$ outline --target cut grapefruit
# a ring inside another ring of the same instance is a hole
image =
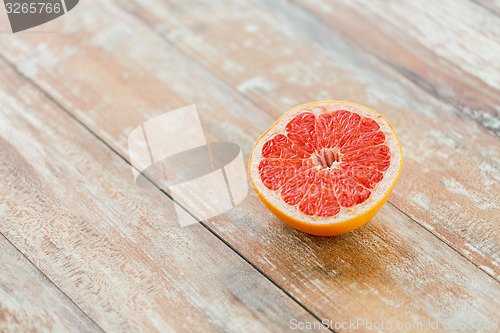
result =
[[[403,160],[401,146],[396,134],[390,124],[379,114],[366,107],[353,103],[338,101],[327,101],[304,104],[296,107],[286,113],[259,138],[252,151],[249,166],[250,179],[258,195],[265,205],[281,220],[293,227],[309,234],[327,236],[343,234],[360,227],[369,221],[381,208],[387,200],[401,172]]]

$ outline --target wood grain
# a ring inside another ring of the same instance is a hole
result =
[[[199,224],[186,228],[179,228],[171,200],[158,190],[142,188],[135,185],[129,165],[9,67],[0,63],[0,213],[2,220],[0,231],[70,298],[105,331],[163,332],[184,331],[286,331],[292,318],[306,322],[318,321]],[[29,328],[30,322],[22,321],[22,330]]]
[[[294,105],[317,100],[334,99],[353,101],[371,107],[385,116],[395,128],[402,143],[405,159],[402,176],[389,200],[423,226],[498,280],[500,277],[500,226],[497,222],[500,215],[500,142],[499,138],[461,114],[453,107],[435,98],[374,57],[366,54],[336,35],[315,18],[299,8],[288,6],[279,1],[272,1],[265,4],[233,1],[231,6],[218,2],[207,5],[196,1],[165,5],[162,1],[147,0],[135,2],[121,2],[125,8],[139,17],[164,36],[166,40],[203,65],[273,117],[268,124]],[[257,118],[245,126],[246,130],[255,134],[254,140],[266,129]],[[240,123],[239,116],[257,112],[253,111],[240,111],[232,120],[236,128]],[[252,139],[237,143],[246,147],[252,147]],[[204,117],[212,124],[217,112]],[[250,129],[250,124],[255,124],[256,130]],[[210,17],[210,25],[204,22]]]
[[[9,242],[4,236],[0,234],[0,332],[7,332],[87,332],[98,332],[103,331],[65,295]]]
[[[500,16],[500,1],[498,0],[476,0],[474,1],[481,4],[496,14]]]
[[[422,87],[456,106],[463,112],[496,133],[500,135],[500,111],[498,107],[500,103],[500,17],[491,13],[487,9],[468,0],[450,0],[436,2],[429,0],[415,2],[410,0],[393,2],[387,1],[370,1],[369,5],[362,1],[353,1],[323,0],[312,1],[296,0],[297,3],[321,18],[322,22],[336,32],[344,34],[346,39],[353,39]]]
[[[29,35],[19,36],[14,40],[2,35],[2,54],[16,65],[20,72],[31,79],[121,155],[127,158],[127,136],[133,128],[163,112],[193,103],[197,103],[208,140],[236,142],[248,154],[255,140],[287,107],[306,101],[328,98],[334,88],[338,95],[381,109],[401,134],[408,162],[393,199],[398,206],[411,211],[418,221],[439,235],[447,235],[449,244],[461,251],[468,236],[480,248],[479,253],[464,253],[469,259],[494,271],[497,253],[495,224],[485,225],[481,218],[494,217],[492,209],[476,212],[476,203],[446,209],[452,202],[463,203],[467,200],[445,188],[441,181],[445,169],[449,168],[452,179],[485,195],[485,203],[496,202],[480,186],[488,186],[495,190],[496,183],[487,184],[475,168],[480,162],[494,163],[498,151],[480,151],[480,147],[493,141],[495,136],[412,84],[373,58],[357,52],[349,46],[328,42],[326,50],[313,45],[305,50],[302,46],[311,36],[300,32],[300,21],[291,22],[259,5],[246,6],[244,2],[218,3],[186,3],[185,7],[151,2],[148,7],[133,6],[126,2],[124,6],[166,35],[168,40],[197,60],[191,60],[151,31],[149,27],[105,1],[97,1],[91,5],[83,1],[70,22],[60,21],[51,23],[62,35],[46,38],[43,43]],[[289,228],[270,214],[252,192],[242,205],[206,223],[220,236],[280,285],[323,318],[339,321],[362,317],[371,320],[411,321],[446,320],[462,323],[497,319],[499,290],[497,282],[389,203],[371,223],[357,231],[337,238],[321,238],[309,236]],[[453,214],[479,215],[468,231],[458,231],[457,221],[447,222]],[[472,157],[470,163],[449,164],[435,157],[446,154],[451,161],[465,155]],[[420,194],[437,198],[422,208],[406,198],[417,198]],[[488,230],[492,239],[480,239],[478,230]],[[308,65],[316,68],[313,76]],[[471,179],[462,179],[465,171]],[[245,43],[253,43],[251,48],[245,48]],[[196,61],[211,69],[203,69]],[[224,79],[216,78],[211,71]]]

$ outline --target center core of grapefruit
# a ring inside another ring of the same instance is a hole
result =
[[[313,165],[322,167],[320,169],[335,168],[340,167],[341,159],[342,155],[339,148],[322,148],[319,152],[315,152],[312,156],[312,161]]]
[[[379,114],[363,106],[352,103],[335,101],[304,104],[287,112],[259,138],[251,154],[249,171],[253,186],[264,203],[273,213],[286,223],[299,230],[316,235],[337,235],[356,229],[370,220],[380,209],[386,201],[398,178],[402,167],[402,151],[398,138],[389,123]]]

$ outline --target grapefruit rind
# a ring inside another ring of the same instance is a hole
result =
[[[403,160],[401,145],[393,128],[380,114],[362,105],[341,101],[324,101],[300,105],[288,111],[269,128],[257,141],[251,153],[249,164],[249,171],[251,182],[259,197],[270,211],[282,221],[299,230],[314,235],[329,236],[343,234],[363,226],[380,210],[387,200],[399,177],[402,168]],[[369,198],[362,203],[348,208],[342,207],[339,213],[329,217],[313,216],[302,213],[296,206],[290,205],[284,201],[279,192],[271,190],[264,185],[259,174],[259,164],[262,159],[262,151],[263,145],[277,134],[286,134],[285,127],[295,116],[302,112],[312,112],[317,116],[324,112],[330,112],[344,110],[356,113],[361,116],[375,120],[386,137],[384,144],[388,146],[391,152],[390,166],[384,173],[384,177],[373,190]]]

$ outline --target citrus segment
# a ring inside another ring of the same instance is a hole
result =
[[[362,166],[352,162],[347,162],[342,165],[342,168],[347,175],[351,178],[355,178],[359,183],[361,185],[368,189],[374,189],[377,184],[383,179],[383,173],[377,170],[368,167]]]
[[[321,190],[321,196],[318,202],[322,202],[323,204],[319,206],[318,210],[317,210],[315,215],[322,217],[335,216],[340,210],[340,205],[336,194],[334,185],[330,175],[324,172],[320,173],[319,180],[319,186]]]
[[[382,145],[365,148],[363,148],[346,153],[343,158],[346,162],[351,162],[359,165],[373,168],[381,171],[385,171],[390,165],[391,151],[387,146],[382,144]]]
[[[306,104],[292,109],[276,122],[257,142],[253,149],[250,161],[250,178],[259,196],[272,212],[287,223],[300,230],[319,235],[334,235],[350,231],[366,223],[380,209],[394,187],[402,167],[402,154],[400,145],[396,135],[391,126],[377,113],[365,107],[353,103],[332,101]]]
[[[309,161],[305,160],[277,159],[263,159],[259,165],[260,175],[263,182],[267,188],[274,190],[280,189],[283,185],[302,171],[306,169],[312,168],[312,164]]]
[[[316,145],[316,118],[314,114],[310,113],[302,113],[294,117],[295,118],[287,124],[286,129],[288,138],[295,144],[305,152],[310,154],[315,151]]]
[[[313,169],[308,169],[297,174],[292,178],[286,182],[283,186],[281,190],[281,195],[283,199],[287,204],[291,205],[295,205],[299,203],[305,195],[307,191],[312,184],[315,177],[315,173]]]
[[[335,127],[334,130],[336,140],[335,144],[341,148],[345,146],[350,144],[352,137],[358,135],[358,130],[359,124],[361,117],[355,113],[350,112],[345,110],[340,110],[340,111],[333,113],[333,122]]]
[[[309,155],[305,151],[301,149],[296,145],[286,136],[282,134],[278,134],[272,139],[266,142],[262,150],[263,157],[268,158],[279,158],[290,159],[305,158]]]
[[[343,173],[334,179],[335,189],[340,205],[347,208],[361,203],[368,199],[371,194],[369,190],[360,185],[356,178],[350,178],[347,174]]]

